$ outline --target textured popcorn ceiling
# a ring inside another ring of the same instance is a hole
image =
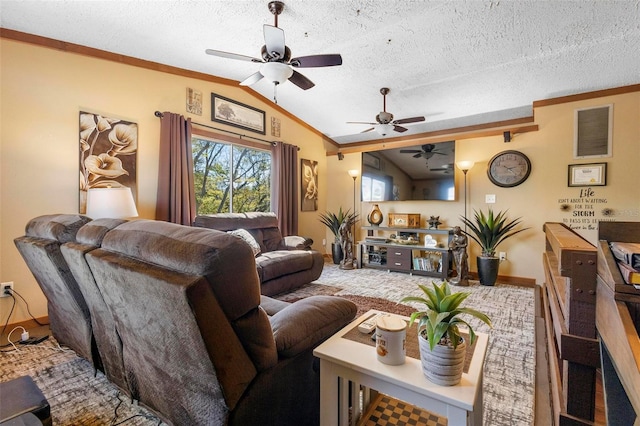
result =
[[[305,0],[289,0],[278,20],[294,57],[324,53],[341,53],[344,63],[340,67],[298,69],[317,85],[306,92],[288,82],[278,87],[278,104],[337,142],[342,143],[381,138],[374,132],[358,133],[371,126],[344,123],[348,121],[373,121],[382,108],[381,87],[390,87],[386,108],[396,119],[424,115],[428,121],[408,126],[409,134],[531,115],[533,101],[583,92],[640,83],[640,4],[638,0],[510,1]],[[240,81],[257,71],[259,64],[210,56],[203,53],[207,48],[258,57],[263,42],[262,25],[275,23],[265,1],[170,0],[154,1],[0,1],[1,27],[30,33]],[[263,80],[251,87],[271,100],[273,85]]]

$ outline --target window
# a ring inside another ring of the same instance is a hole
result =
[[[212,214],[217,213],[259,211],[266,212],[270,211],[270,194],[271,154],[268,150],[217,141],[194,135],[192,139],[192,147],[194,163],[194,182],[196,197],[197,214]]]

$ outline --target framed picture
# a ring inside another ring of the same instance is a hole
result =
[[[592,163],[588,164],[577,164],[569,165],[568,172],[568,187],[585,186],[606,186],[606,169],[607,163]]]
[[[275,117],[271,117],[271,136],[278,137],[280,137],[281,133],[281,123],[280,119]]]
[[[371,154],[367,153],[363,153],[363,165],[365,165],[378,170],[380,169],[380,158]]]
[[[131,188],[133,197],[137,199],[136,179],[137,175],[137,161],[138,127],[137,123],[95,113],[79,111],[79,151],[80,155],[79,164],[80,185],[79,190],[79,214],[86,214],[87,189],[112,187],[114,188],[127,187]]]
[[[198,90],[190,88],[187,88],[186,99],[186,112],[191,113],[198,115],[202,115],[202,92]]]
[[[255,108],[213,93],[211,94],[212,110],[212,121],[218,122],[258,133],[265,135],[266,121],[266,116],[264,111]]]
[[[319,162],[305,159],[301,159],[301,211],[316,211],[318,208],[318,163]]]

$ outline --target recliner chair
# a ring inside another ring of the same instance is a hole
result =
[[[260,285],[251,248],[240,239],[223,232],[157,221],[137,220],[122,224],[106,233],[100,248],[87,252],[86,258],[99,289],[113,317],[122,342],[124,365],[130,381],[141,403],[172,424],[206,425],[218,424],[241,425],[313,425],[319,423],[319,373],[312,352],[315,347],[354,318],[357,307],[348,300],[331,296],[313,296],[291,304],[269,300],[260,294]],[[270,315],[260,306],[267,304]]]
[[[101,357],[103,370],[108,379],[130,397],[137,399],[137,397],[130,388],[127,380],[122,351],[122,343],[110,310],[107,306],[96,284],[91,271],[85,259],[87,253],[98,248],[107,232],[126,221],[119,219],[96,219],[81,227],[76,236],[76,241],[66,243],[61,246],[61,252],[69,267],[87,304],[90,314],[92,329],[96,344]]]
[[[29,221],[26,226],[25,235],[14,240],[16,246],[46,297],[51,331],[57,341],[73,350],[80,356],[92,362],[95,368],[101,368],[101,360],[93,336],[89,309],[76,281],[62,255],[60,247],[63,243],[74,241],[78,231],[82,226],[91,221],[89,217],[72,214],[41,215]]]

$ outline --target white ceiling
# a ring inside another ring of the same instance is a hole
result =
[[[340,144],[381,138],[375,132],[361,133],[368,125],[345,124],[349,121],[373,121],[382,108],[381,87],[390,87],[386,109],[398,119],[424,115],[427,122],[408,125],[405,135],[532,115],[532,101],[640,83],[640,0],[437,1],[379,0],[288,0],[278,22],[294,57],[325,53],[341,53],[343,66],[297,69],[317,85],[306,92],[289,82],[278,86],[278,104]],[[0,26],[7,28],[240,81],[257,71],[259,64],[205,55],[205,49],[221,50],[259,58],[264,24],[274,25],[274,18],[267,8],[268,1],[206,0],[110,1],[68,0],[28,1],[0,0]],[[251,87],[269,99],[273,98],[273,85],[263,80]]]

